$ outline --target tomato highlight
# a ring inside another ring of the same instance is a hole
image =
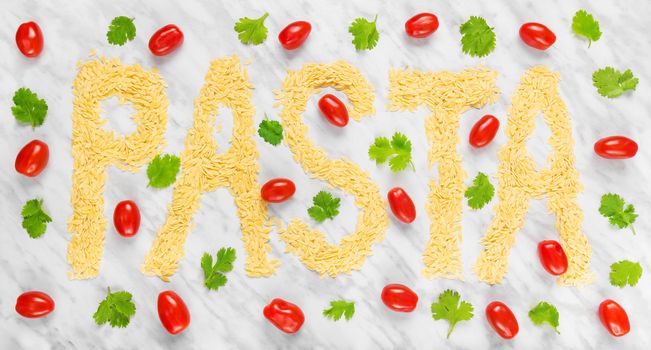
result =
[[[511,339],[516,336],[519,330],[519,326],[516,317],[507,305],[499,301],[493,301],[487,305],[485,312],[488,323],[499,336],[505,339]]]
[[[295,184],[291,180],[284,178],[275,178],[270,180],[262,186],[261,191],[261,196],[264,201],[272,203],[280,203],[285,201],[292,197],[296,190]]]
[[[405,223],[410,223],[414,221],[416,217],[416,211],[415,206],[413,202],[405,190],[399,187],[395,187],[389,191],[387,196],[390,207],[393,214],[397,219]]]
[[[535,48],[539,50],[545,50],[552,46],[556,40],[556,36],[549,28],[542,24],[534,22],[529,22],[524,24],[520,27],[519,34],[523,42],[529,46]]]
[[[44,170],[48,163],[49,157],[49,149],[46,143],[39,140],[32,140],[21,149],[18,154],[15,161],[15,168],[17,172],[29,177],[35,177],[41,173]]]
[[[55,309],[55,304],[53,299],[46,293],[38,291],[28,291],[19,296],[16,301],[15,309],[18,314],[26,318],[38,318],[46,316]]]
[[[168,24],[155,32],[151,37],[149,43],[149,48],[152,54],[156,56],[164,56],[173,52],[183,43],[184,37],[183,33],[180,28],[173,24]]]
[[[568,259],[560,243],[554,240],[544,240],[538,243],[538,255],[543,268],[552,275],[557,276],[564,274],[567,270],[568,266]]]
[[[323,116],[332,124],[338,127],[345,127],[349,121],[349,117],[347,109],[344,103],[340,99],[335,96],[331,94],[326,94],[320,98],[318,102],[318,106]]]
[[[384,304],[390,309],[397,312],[412,312],[416,308],[418,301],[418,295],[407,286],[400,284],[389,284],[384,287],[381,294],[381,298]]]
[[[410,19],[405,22],[405,30],[408,35],[415,38],[424,38],[434,33],[438,29],[439,23],[437,16],[431,13],[420,13],[410,18]]]
[[[42,32],[39,26],[36,22],[31,21],[23,23],[18,27],[15,37],[16,44],[20,52],[25,56],[31,58],[39,56],[42,51],[44,42]]]
[[[625,335],[630,332],[630,323],[626,311],[616,302],[610,299],[606,299],[600,304],[598,313],[601,322],[608,332],[615,337],[620,337]]]
[[[606,137],[599,140],[594,144],[594,150],[597,155],[607,159],[628,159],[634,157],[638,150],[638,146],[636,142],[624,136],[609,136],[611,137]]]
[[[479,120],[473,126],[469,135],[469,141],[470,145],[476,148],[480,148],[484,147],[490,143],[495,137],[500,125],[499,120],[495,116],[487,114],[485,115]]]
[[[287,50],[293,50],[298,48],[305,42],[308,37],[310,33],[312,28],[310,23],[306,21],[296,21],[286,26],[278,35],[278,39],[282,46]]]
[[[186,305],[182,298],[179,295],[172,291],[168,290],[169,291],[164,291],[159,294],[158,299],[157,306],[159,318],[163,326],[169,333],[174,335],[180,333],[188,327],[190,323],[190,314]]]
[[[280,330],[286,333],[291,334],[298,332],[304,323],[305,318],[301,308],[292,303],[279,298],[274,298],[269,304],[264,307],[263,312],[264,317]]]
[[[126,200],[118,203],[115,208],[113,217],[114,221],[114,227],[119,234],[124,237],[132,237],[136,235],[139,229],[141,218],[139,209],[136,203],[131,200]]]

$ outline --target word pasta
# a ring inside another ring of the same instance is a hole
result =
[[[382,240],[389,223],[385,202],[378,187],[362,169],[347,159],[331,159],[307,137],[307,127],[301,118],[309,98],[324,88],[330,87],[347,94],[349,115],[355,121],[374,114],[374,91],[358,70],[344,61],[327,64],[308,64],[298,71],[290,71],[276,95],[286,142],[294,158],[309,175],[354,196],[360,212],[355,230],[335,245],[327,242],[323,233],[298,219],[293,219],[284,227],[280,220],[269,217],[266,204],[260,196],[258,153],[255,143],[254,108],[251,103],[252,85],[239,59],[234,56],[213,61],[205,78],[205,84],[196,100],[192,127],[188,132],[181,158],[181,175],[175,185],[166,221],[159,230],[142,267],[143,272],[167,280],[174,274],[184,253],[184,245],[203,193],[226,187],[232,194],[237,207],[246,257],[245,269],[249,276],[271,276],[279,265],[278,260],[269,258],[269,235],[275,223],[288,251],[298,256],[302,263],[323,276],[333,276],[360,268],[372,251],[372,245]],[[508,139],[500,152],[498,202],[495,217],[482,241],[485,247],[474,268],[480,279],[488,283],[500,283],[507,271],[508,255],[532,199],[547,195],[549,210],[556,215],[556,227],[569,262],[568,272],[557,281],[562,285],[588,284],[593,278],[589,268],[591,248],[581,231],[582,213],[575,198],[581,188],[574,162],[570,117],[558,93],[558,75],[543,67],[535,67],[526,72],[512,100],[506,131]],[[68,260],[72,267],[71,278],[97,277],[102,254],[106,219],[103,214],[106,167],[114,165],[134,172],[159,153],[164,145],[168,102],[164,92],[164,83],[157,71],[147,71],[138,66],[124,66],[116,59],[101,59],[82,63],[74,84],[74,99],[72,146],[74,162],[72,196],[73,215],[68,223],[72,236],[68,249]],[[463,267],[460,258],[461,221],[465,174],[457,148],[460,115],[470,108],[479,108],[496,100],[499,94],[496,85],[497,72],[480,66],[457,73],[392,70],[389,74],[389,110],[412,110],[425,105],[432,113],[424,122],[429,145],[429,166],[438,165],[439,180],[430,182],[427,211],[430,222],[430,237],[423,253],[423,276],[461,279]],[[132,104],[136,112],[133,117],[138,129],[132,134],[120,137],[101,128],[99,101],[113,96]],[[531,158],[526,152],[525,141],[533,131],[535,115],[543,112],[552,133],[549,169],[537,171]],[[219,154],[213,132],[217,111],[220,106],[232,109],[233,125],[229,151]]]

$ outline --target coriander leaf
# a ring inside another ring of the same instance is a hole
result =
[[[377,14],[372,22],[370,22],[364,18],[358,18],[353,21],[347,30],[354,36],[352,42],[357,50],[371,50],[376,46],[379,39],[379,33],[376,27],[377,18]]]
[[[535,325],[540,325],[546,323],[552,327],[559,335],[560,333],[558,329],[559,323],[559,314],[555,306],[551,304],[544,301],[540,301],[535,307],[530,310],[528,314],[530,318]]]
[[[625,205],[624,199],[620,196],[616,194],[609,193],[602,196],[599,211],[601,215],[609,219],[610,224],[616,226],[621,229],[623,228],[630,227],[635,236],[635,230],[632,224],[634,223],[638,215],[635,212],[635,207],[631,204]]]
[[[343,315],[347,321],[351,319],[355,312],[355,303],[343,300],[336,300],[330,302],[330,308],[323,310],[323,315],[327,318],[329,318],[337,322]]]
[[[611,67],[605,67],[605,68],[598,70],[593,73],[593,84],[598,90],[599,94],[605,97],[612,98],[618,97],[628,90],[635,90],[638,83],[639,79],[634,77],[632,72],[629,68],[623,73],[620,72]]]
[[[129,323],[131,317],[135,315],[136,311],[136,307],[132,300],[132,296],[130,292],[123,291],[111,293],[110,288],[109,287],[107,296],[99,305],[97,310],[93,315],[94,320],[98,325],[102,325],[108,322],[113,327],[125,328]]]
[[[468,200],[468,206],[474,209],[482,209],[485,205],[491,201],[494,195],[494,186],[490,182],[488,177],[483,172],[479,172],[473,181],[473,186],[467,188],[464,195]]]
[[[255,19],[251,19],[247,17],[240,18],[238,22],[235,24],[234,29],[237,33],[239,33],[238,37],[240,41],[244,44],[251,44],[258,45],[265,41],[268,31],[264,23],[265,19],[270,15],[266,13],[259,18]]]
[[[260,137],[261,137],[268,143],[275,146],[281,143],[283,139],[283,130],[282,126],[278,121],[272,120],[268,120],[265,114],[265,119],[259,124],[258,133]]]
[[[479,57],[486,56],[494,50],[496,43],[496,37],[492,27],[489,27],[484,18],[476,16],[471,16],[469,20],[464,23],[460,26],[460,33],[463,35],[461,40],[463,52],[472,56]]]
[[[642,266],[638,262],[634,262],[627,260],[622,260],[611,265],[610,280],[611,285],[620,287],[621,288],[625,287],[627,283],[630,286],[635,286],[638,282],[643,272]]]
[[[383,163],[389,160],[390,169],[394,172],[398,172],[406,169],[407,165],[411,165],[412,169],[414,168],[411,158],[412,145],[408,138],[403,133],[395,132],[390,142],[386,137],[377,137],[374,142],[374,144],[369,147],[368,153],[371,160],[375,160],[378,165]]]
[[[176,156],[167,154],[163,156],[158,155],[149,163],[147,170],[147,175],[149,179],[149,186],[160,189],[167,187],[174,183],[176,181],[176,177],[180,169],[180,159]]]
[[[235,249],[230,247],[226,248],[223,247],[219,249],[216,255],[216,260],[213,266],[212,256],[208,253],[204,253],[201,259],[201,265],[204,275],[204,285],[210,290],[217,290],[226,284],[228,280],[224,273],[231,271],[233,267],[232,263],[236,260],[236,253]]]
[[[124,16],[120,16],[114,18],[109,26],[108,31],[106,35],[109,43],[115,45],[124,45],[127,41],[131,41],[135,38],[136,34],[136,28],[133,21],[135,19]]]
[[[29,124],[34,128],[43,124],[48,110],[48,106],[44,99],[39,99],[38,95],[27,88],[20,88],[14,93],[13,100],[14,106],[11,107],[12,113],[17,121],[25,124]]]
[[[461,301],[459,293],[448,289],[441,293],[438,298],[438,302],[432,302],[431,307],[432,317],[436,320],[444,319],[449,321],[449,327],[447,335],[448,339],[456,324],[461,321],[466,321],[472,319],[474,315],[473,313],[474,309],[471,303],[465,301]]]
[[[26,202],[23,207],[21,212],[22,218],[23,216],[22,226],[31,238],[37,238],[43,235],[46,230],[46,224],[52,221],[51,217],[42,209],[43,201],[42,199],[33,199]]]
[[[313,197],[313,206],[308,209],[308,213],[314,220],[318,222],[322,222],[327,219],[331,219],[339,214],[340,198],[334,198],[333,195],[325,191],[321,191]]]
[[[598,41],[603,33],[600,31],[599,22],[594,19],[593,16],[584,10],[580,10],[575,13],[573,18],[572,25],[572,29],[575,34],[581,36],[589,40],[589,48],[593,41]]]

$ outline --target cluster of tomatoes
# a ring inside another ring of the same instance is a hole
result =
[[[162,324],[169,333],[176,334],[187,328],[190,322],[190,314],[182,298],[173,291],[163,291],[158,296],[158,312]],[[284,332],[295,334],[301,327],[305,319],[300,307],[277,297],[264,307],[263,314],[270,322]],[[49,154],[48,145],[38,140],[33,140],[22,148],[16,159],[15,167],[18,172],[30,178],[40,174],[47,165]],[[506,339],[513,338],[519,331],[517,319],[507,305],[499,301],[492,301],[486,308],[486,318],[497,334]],[[15,309],[20,315],[30,318],[42,317],[54,311],[54,300],[44,292],[30,291],[19,295]],[[381,299],[389,309],[399,312],[412,312],[418,303],[418,295],[405,285],[389,284],[382,290]],[[149,49],[154,56],[165,56],[176,50],[183,43],[183,32],[175,24],[169,24],[156,31],[150,38]],[[114,211],[114,225],[117,232],[124,237],[132,237],[137,234],[140,224],[140,212],[136,203],[129,199],[117,204]],[[624,159],[633,157],[639,148],[634,141],[622,136],[612,136],[596,141],[594,151],[601,157],[612,159]],[[543,268],[552,275],[558,276],[566,272],[568,264],[567,257],[558,241],[547,240],[539,243],[538,254]],[[28,22],[20,25],[16,33],[16,44],[21,53],[27,57],[37,57],[43,50],[43,35],[39,26],[34,22]],[[600,319],[612,335],[619,336],[629,333],[630,327],[626,313],[620,305],[609,299],[601,303],[599,310]],[[545,50],[552,46],[556,39],[555,33],[540,23],[529,22],[522,25],[519,32],[522,42],[536,49]],[[388,191],[387,198],[392,212],[397,219],[405,223],[412,223],[417,215],[414,203],[404,189],[397,187]],[[348,124],[349,118],[345,104],[333,94],[326,94],[319,99],[318,106],[322,114],[332,125],[342,128]],[[493,140],[499,128],[499,120],[491,115],[485,115],[473,127],[469,136],[469,143],[476,148],[485,147]],[[265,183],[261,189],[261,198],[270,203],[281,203],[292,197],[296,190],[295,184],[290,179],[276,178]],[[294,50],[301,46],[309,36],[312,28],[310,22],[298,21],[289,24],[278,35],[279,42],[286,50]],[[436,15],[429,13],[419,13],[405,23],[406,34],[415,38],[424,38],[434,33],[440,24]]]

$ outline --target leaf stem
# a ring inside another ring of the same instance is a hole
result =
[[[451,322],[450,325],[449,330],[448,328],[447,337],[445,338],[449,339],[452,332],[456,324],[456,322]]]
[[[634,236],[636,235],[636,232],[633,225],[631,224],[629,224],[629,225]]]

